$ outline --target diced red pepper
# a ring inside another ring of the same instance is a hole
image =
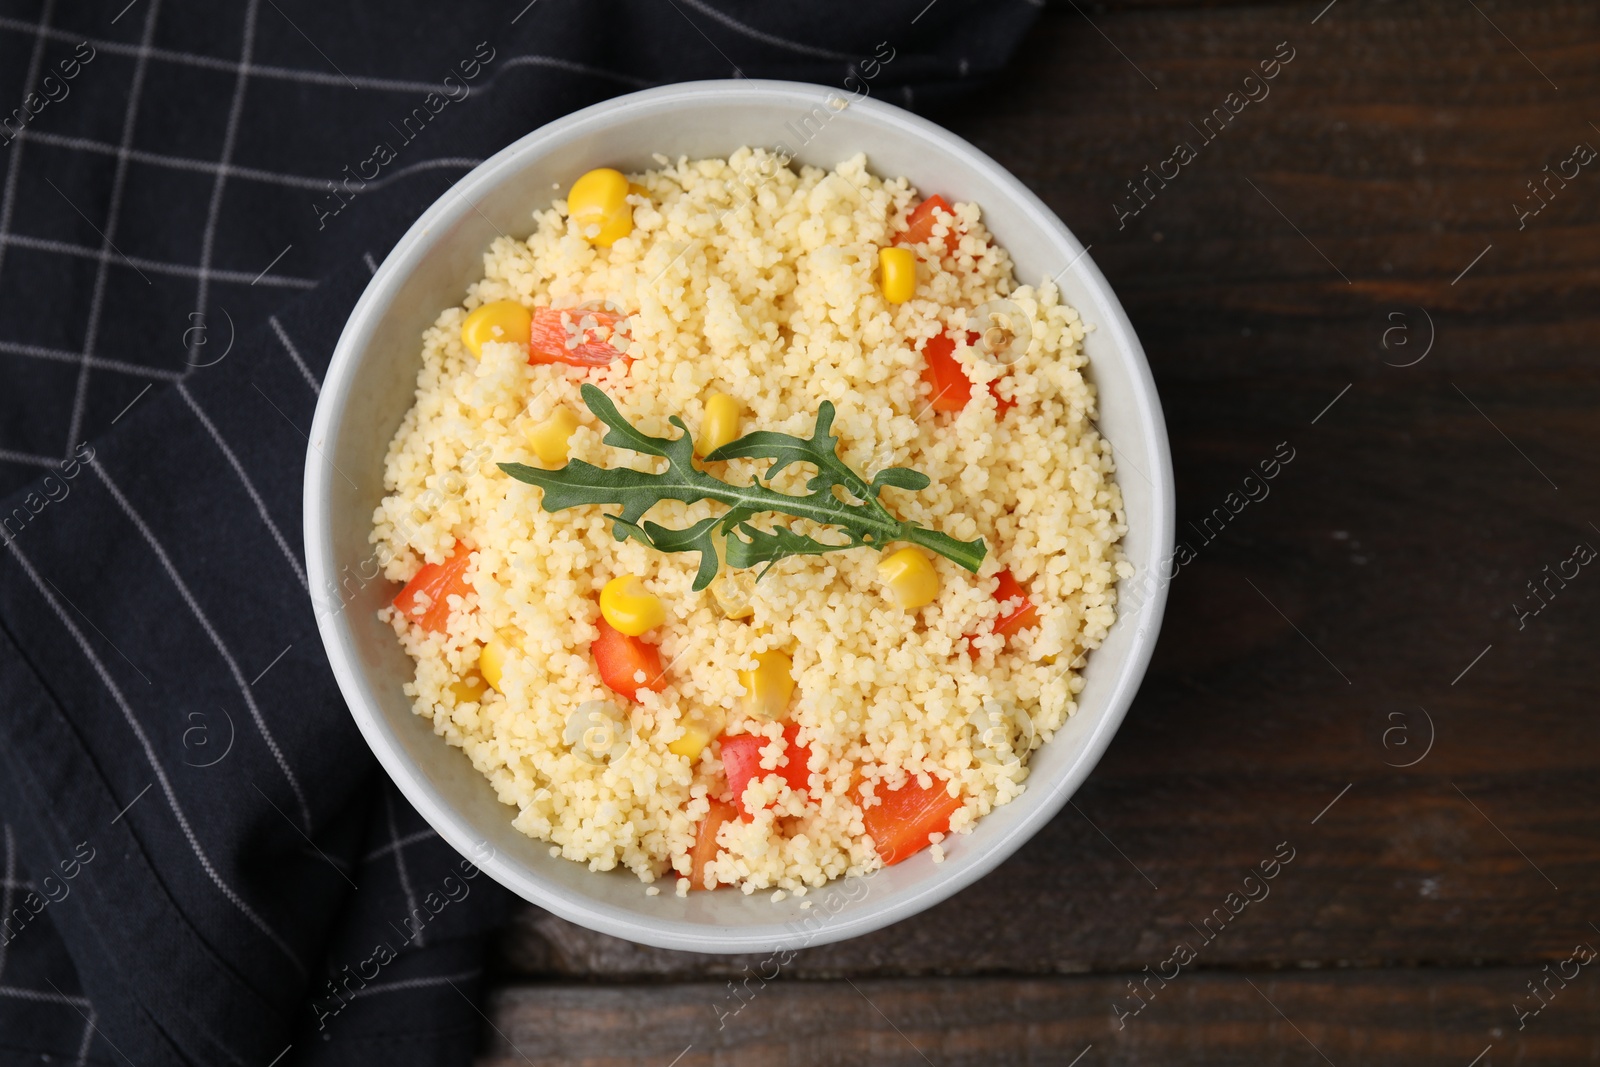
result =
[[[945,245],[949,254],[954,255],[958,252],[960,236],[952,207],[938,194],[926,198],[912,210],[907,219],[906,229],[895,236],[895,244],[922,244],[931,237],[935,222],[935,211],[942,211],[950,217],[946,220],[949,228],[944,238]]]
[[[963,410],[971,398],[972,384],[960,362],[953,356],[955,345],[947,332],[942,332],[926,342],[922,350],[926,362],[921,377],[931,388],[930,404],[934,411],[957,412]],[[996,417],[1001,419],[1016,402],[1002,398],[996,388],[997,380],[989,383],[988,388],[997,405]],[[968,332],[967,345],[976,346],[981,339],[979,334]]]
[[[798,725],[791,722],[784,727],[782,738],[788,764],[772,772],[761,768],[762,749],[770,743],[765,736],[758,734],[724,735],[720,738],[722,762],[733,797],[745,821],[753,821],[754,813],[745,808],[743,797],[746,786],[754,779],[775,774],[783,778],[790,788],[802,792],[808,791],[810,750],[797,742]]]
[[[530,331],[530,364],[564,363],[582,367],[606,366],[624,355],[627,345],[620,350],[611,343],[615,339],[626,337],[626,315],[603,309],[537,307],[533,309]]]
[[[641,638],[622,634],[601,617],[597,622],[599,633],[591,648],[601,679],[608,688],[631,700],[637,700],[640,688],[659,692],[665,688],[666,682],[657,646],[644,642]],[[639,671],[644,671],[645,679],[642,683],[636,679]]]
[[[1007,568],[997,574],[998,584],[993,598],[1003,604],[1021,598],[1020,603],[1002,610],[991,631],[1008,638],[1022,630],[1039,626],[1038,611],[1030,600],[1026,591]],[[968,654],[976,658],[977,652],[972,643],[976,635],[967,635]]]
[[[937,412],[959,412],[970,402],[972,384],[959,361],[954,356],[954,342],[947,332],[942,332],[927,341],[922,350],[925,362],[921,378],[931,386],[930,406]]]
[[[996,403],[996,421],[1003,419],[1008,411],[1016,405],[1016,401],[1003,398],[997,389],[998,379],[989,382],[988,388]]]
[[[1028,596],[1027,592],[1006,568],[997,575],[998,583],[994,598],[1002,603],[1020,598],[1020,603],[1001,614],[996,620],[994,631],[1008,637],[1024,629],[1037,627],[1039,623],[1037,611]]]
[[[696,837],[691,853],[690,888],[696,890],[708,888],[705,884],[706,867],[715,860],[721,850],[717,842],[718,833],[723,826],[737,817],[739,813],[733,804],[711,799],[708,813],[698,826]]]
[[[445,633],[450,612],[448,596],[454,594],[464,597],[475,591],[464,576],[473,552],[463,544],[458,544],[452,555],[440,564],[425,564],[394,599],[393,604],[403,617],[432,632]],[[426,607],[419,596],[426,596]]]
[[[931,833],[948,833],[951,816],[965,803],[961,797],[948,795],[946,781],[932,775],[932,786],[922,788],[914,777],[896,790],[876,793],[880,803],[863,811],[863,823],[885,865],[894,865],[928,846]]]

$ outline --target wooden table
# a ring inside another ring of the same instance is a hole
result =
[[[1599,547],[1600,162],[1568,163],[1580,142],[1600,146],[1600,7],[1589,0],[1335,0],[1219,5],[1151,1],[1049,8],[1006,81],[937,118],[983,147],[1040,194],[1087,244],[1124,302],[1149,354],[1167,414],[1179,486],[1179,534],[1198,554],[1176,579],[1155,663],[1119,736],[1072,806],[995,873],[942,905],[878,934],[806,951],[719,1030],[729,980],[757,961],[645,949],[524,909],[507,938],[483,1064],[1081,1064],[1568,1064],[1600,1062],[1600,967],[1570,963],[1576,945],[1600,946],[1600,690],[1591,659],[1600,615],[1600,568],[1570,562],[1580,542]],[[1269,59],[1294,55],[1208,143],[1195,129]],[[1283,842],[1293,853],[1264,898],[1231,916],[1226,902]],[[1264,497],[1230,513],[1246,475],[1285,441],[1294,454]],[[1180,140],[1198,151],[1139,206],[1125,183],[1162,170]],[[1197,957],[1168,982],[1152,979],[1183,941]]]

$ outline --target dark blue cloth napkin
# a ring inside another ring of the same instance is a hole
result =
[[[237,2],[0,0],[0,619],[0,1063],[279,1065],[383,1062],[387,1067],[467,1062],[485,1023],[477,998],[507,895],[435,836],[379,772],[346,712],[321,653],[299,537],[305,438],[331,347],[376,262],[421,210],[481,159],[546,121],[611,95],[672,80],[746,76],[793,78],[915,106],[994,74],[1037,14],[1023,0],[762,6],[750,0],[553,0],[352,6],[291,0]]]

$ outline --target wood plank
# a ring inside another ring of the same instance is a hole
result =
[[[789,970],[802,977],[872,974],[1073,973],[1154,965],[1173,941],[1189,936],[1243,887],[1245,875],[1287,840],[1295,857],[1268,887],[1269,896],[1245,908],[1205,950],[1206,965],[1259,966],[1304,962],[1334,966],[1400,963],[1544,962],[1564,954],[1600,908],[1590,872],[1600,798],[1592,776],[1575,775],[1558,784],[1561,805],[1546,807],[1542,793],[1467,777],[1457,784],[1540,865],[1537,870],[1447,781],[1396,776],[1358,783],[1314,826],[1310,823],[1347,783],[1330,779],[1316,786],[1281,778],[1240,782],[1200,775],[1093,780],[1059,818],[988,878],[919,916],[870,935],[801,952]],[[739,974],[760,957],[723,957],[652,949],[598,934],[528,908],[512,943],[541,945],[543,955],[522,973],[682,977]]]
[[[481,1067],[531,1063],[577,1067],[653,1064],[676,1067],[879,1064],[910,1067],[1009,1064],[1050,1064],[1107,1067],[1179,1062],[1191,1065],[1393,1064],[1408,1067],[1460,1067],[1529,1062],[1553,1065],[1593,1063],[1600,1050],[1593,1023],[1600,1014],[1600,984],[1588,966],[1563,989],[1552,981],[1547,1005],[1520,1029],[1511,1003],[1534,1005],[1524,983],[1541,977],[1536,969],[1436,970],[1302,973],[1181,973],[1163,988],[1153,979],[1138,1014],[1128,975],[1043,979],[944,979],[750,983],[736,998],[725,982],[642,987],[525,986],[502,990],[493,998]]]

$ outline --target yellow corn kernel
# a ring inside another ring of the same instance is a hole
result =
[[[682,736],[667,746],[667,752],[687,758],[693,763],[710,743],[710,731],[697,723],[685,723]]]
[[[914,296],[916,281],[916,262],[914,253],[909,248],[899,247],[880,249],[880,281],[882,293],[887,301],[894,304],[904,303]]]
[[[517,301],[501,300],[481,305],[468,314],[462,325],[461,340],[475,357],[481,357],[483,345],[490,341],[528,345],[531,335],[531,312]]]
[[[739,671],[739,679],[745,690],[744,702],[747,712],[760,717],[770,719],[780,716],[788,706],[795,687],[792,675],[792,661],[788,655],[779,650],[770,650],[756,655],[757,666],[755,670]]]
[[[458,707],[467,702],[482,702],[487,693],[487,689],[484,678],[476,671],[469,671],[456,681],[450,684],[449,688],[455,698],[455,705]]]
[[[697,759],[711,739],[711,735],[707,727],[697,722],[690,722],[685,725],[685,733],[667,745],[669,752],[688,758],[691,762]]]
[[[549,417],[534,427],[528,434],[528,440],[537,458],[548,467],[560,466],[568,461],[570,437],[579,425],[576,415],[567,406],[561,405],[554,410]]]
[[[706,399],[700,434],[696,450],[699,455],[704,456],[736,439],[739,435],[741,409],[738,401],[725,393],[713,392]]]
[[[633,227],[632,210],[626,199],[630,191],[626,177],[615,169],[599,168],[585,173],[572,185],[568,198],[569,215],[577,224],[580,233],[593,244],[608,247],[631,232]]]
[[[878,573],[888,595],[901,607],[907,610],[915,610],[933,602],[939,591],[939,579],[927,555],[915,548],[907,547],[891,554],[878,563]]]
[[[503,692],[502,681],[505,662],[512,648],[518,646],[518,635],[509,630],[502,630],[485,644],[480,651],[478,661],[478,670],[487,684],[496,690]]]
[[[710,720],[708,716],[695,713],[683,723],[683,736],[667,745],[667,751],[686,758],[691,763],[699,758],[699,753],[704,752],[711,739],[722,732],[722,722]]]
[[[635,575],[625,575],[610,580],[603,588],[599,598],[602,615],[613,628],[628,636],[639,636],[662,624],[666,618],[665,606],[661,599],[646,589],[641,578]]]

